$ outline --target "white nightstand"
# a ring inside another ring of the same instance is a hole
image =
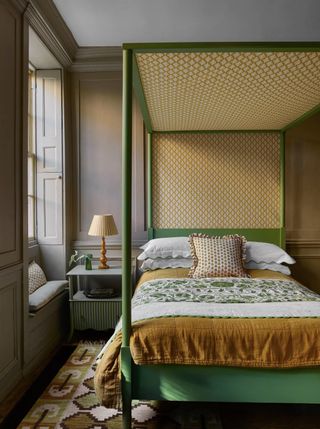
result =
[[[88,282],[91,276],[103,277],[107,286],[108,280],[114,284],[115,280],[119,283],[119,287],[121,292],[121,280],[122,270],[120,266],[113,266],[109,269],[99,270],[97,266],[93,266],[91,270],[86,270],[84,265],[77,265],[66,274],[69,280],[70,324],[71,322],[70,339],[75,329],[80,330],[88,329],[103,330],[114,328],[121,315],[121,296],[113,298],[89,298],[85,295],[82,280]]]

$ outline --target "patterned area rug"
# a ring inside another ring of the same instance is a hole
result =
[[[320,407],[316,405],[312,406],[261,404],[220,404],[218,411],[212,404],[160,402],[141,402],[135,401],[133,405],[132,413],[133,417],[132,429],[223,429],[277,429],[320,429]],[[103,408],[96,399],[93,387],[94,364],[96,356],[101,349],[101,345],[81,344],[76,349],[19,425],[17,429],[122,429],[121,410]],[[223,421],[223,427],[219,418],[219,411]]]
[[[105,408],[99,404],[95,395],[93,384],[95,358],[100,350],[102,345],[80,344],[73,353],[20,424],[17,429],[121,429],[122,425],[121,410]],[[135,401],[132,409],[133,429],[218,429],[222,428],[219,418],[214,406],[209,404]]]

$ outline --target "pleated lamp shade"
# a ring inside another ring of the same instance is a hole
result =
[[[113,215],[109,214],[104,214],[106,215],[94,215],[94,216],[89,229],[88,235],[93,236],[100,236],[100,237],[116,235],[118,234],[118,231],[114,221]]]

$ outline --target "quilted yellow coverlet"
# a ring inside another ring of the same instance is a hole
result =
[[[288,368],[320,365],[320,318],[312,316],[306,317],[246,317],[208,317],[172,315],[168,317],[152,317],[134,322],[130,344],[133,359],[136,364],[180,364],[274,368]],[[119,329],[100,360],[95,375],[95,388],[100,401],[108,407],[119,406],[120,390],[120,364],[121,330]],[[182,269],[165,269],[145,273],[138,284],[135,296],[143,301],[143,294],[139,297],[139,291],[161,278],[179,279],[185,277],[188,270]],[[298,302],[276,302],[275,308],[295,304],[300,307],[306,304],[319,306],[319,296],[298,284],[297,291],[288,298]],[[281,285],[281,280],[288,289],[294,280],[282,274],[268,271],[254,270],[250,272],[252,277],[259,280],[252,282],[259,286],[260,279],[273,279]],[[259,311],[268,305],[270,291],[266,282],[263,287],[267,289],[261,293],[260,303],[256,304]],[[240,303],[222,304],[224,309],[226,305],[251,308],[249,295],[249,303],[245,300]],[[212,293],[207,304],[208,311],[220,305],[210,301]],[[161,293],[155,307],[167,307],[169,303],[161,302]],[[231,287],[243,287],[247,296],[249,291],[241,283]],[[281,290],[275,299],[281,301]],[[223,301],[228,302],[228,296],[224,295]],[[218,285],[222,292],[222,297],[226,292]]]

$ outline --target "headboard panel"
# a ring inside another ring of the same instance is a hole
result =
[[[164,229],[179,228],[244,228],[248,229],[275,228],[280,227],[280,132],[226,132],[198,133],[153,133],[152,141],[152,227]]]
[[[249,131],[245,132],[171,133],[154,133],[149,135],[148,156],[149,173],[148,238],[188,235],[193,232],[201,232],[213,235],[241,234],[251,241],[267,241],[285,247],[285,235],[283,209],[284,203],[284,177],[283,140],[280,132],[268,132]]]

